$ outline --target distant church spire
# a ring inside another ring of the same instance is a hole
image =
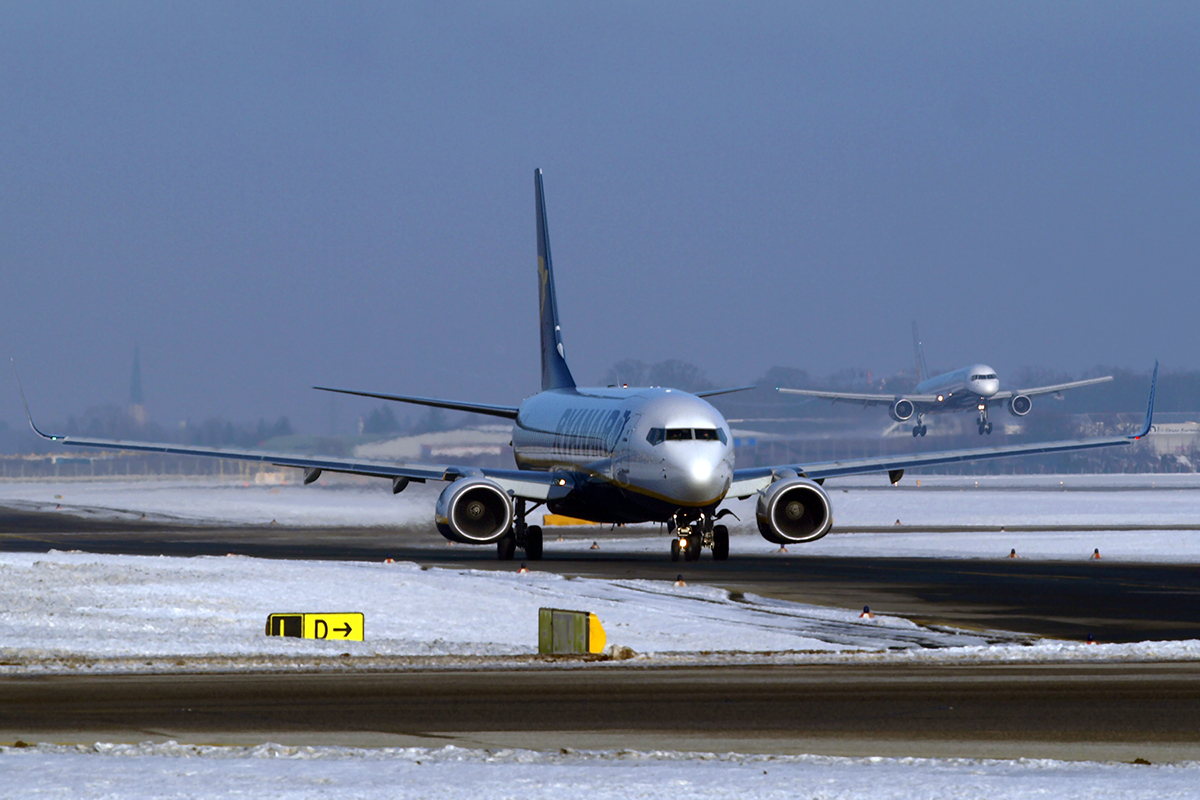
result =
[[[130,386],[130,414],[137,425],[144,425],[147,419],[144,403],[139,351],[135,345]]]
[[[136,406],[143,405],[144,402],[140,364],[139,349],[135,346],[133,361],[130,389],[130,405]]]

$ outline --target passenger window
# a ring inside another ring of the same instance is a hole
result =
[[[666,429],[666,440],[671,441],[692,440],[692,429]]]
[[[718,441],[718,429],[695,429],[694,434],[696,440],[711,441]]]
[[[652,446],[661,443],[664,439],[665,432],[663,428],[651,428],[647,435],[647,440]]]

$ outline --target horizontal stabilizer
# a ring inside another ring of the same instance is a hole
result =
[[[454,401],[442,399],[367,392],[317,386],[313,389],[325,391],[413,404],[514,419],[518,417],[518,407]]]

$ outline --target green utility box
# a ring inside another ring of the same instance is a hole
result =
[[[606,635],[597,617],[589,612],[546,608],[539,608],[539,654],[551,655],[600,653],[604,649],[606,642]]]

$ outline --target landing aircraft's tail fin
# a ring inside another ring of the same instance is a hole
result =
[[[925,381],[929,376],[922,344],[919,336],[917,322],[913,320],[912,325],[913,340],[915,353],[917,372],[917,380],[918,384]]]
[[[542,390],[574,388],[576,385],[565,359],[559,323],[546,214],[542,174],[541,169],[535,169],[538,273],[542,377]]]

